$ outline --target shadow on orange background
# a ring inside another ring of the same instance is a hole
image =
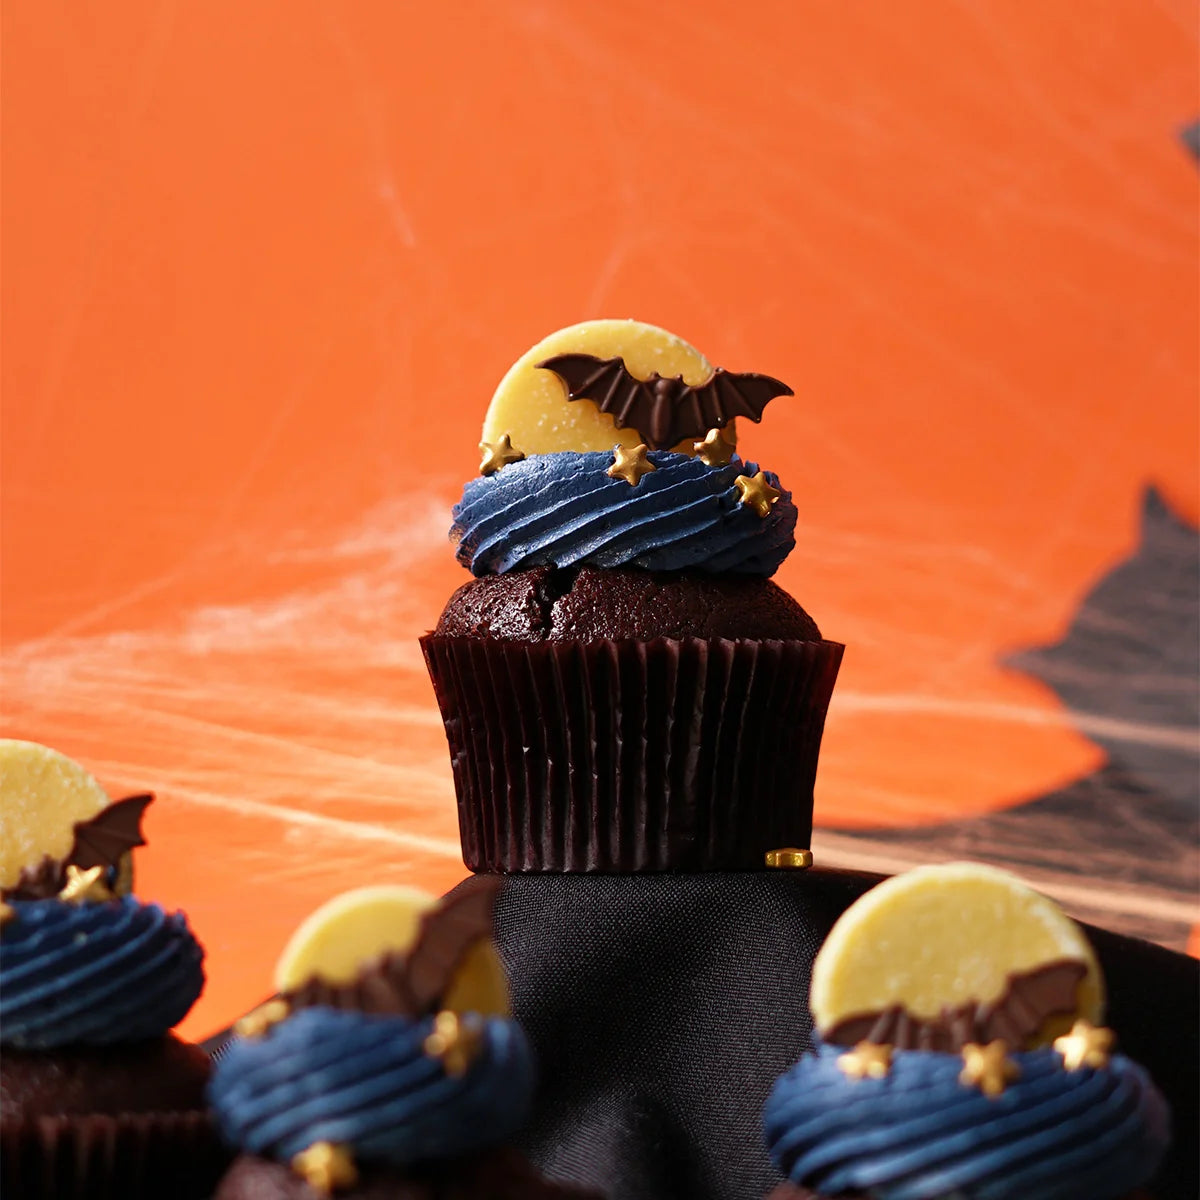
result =
[[[1103,759],[1041,683],[997,665],[1004,652],[1057,639],[1090,584],[1134,545],[1141,487],[1154,481],[1185,516],[1197,516],[1196,169],[1177,139],[1196,106],[1196,17],[1190,4],[1111,3],[1083,18],[1072,2],[891,5],[663,3],[649,20],[640,4],[229,3],[78,6],[11,0],[3,9],[3,715],[6,732],[50,743],[90,765],[112,789],[156,788],[139,890],[187,910],[209,949],[210,988],[184,1029],[207,1031],[265,993],[275,952],[300,915],[336,889],[387,876],[444,889],[462,874],[443,735],[415,641],[463,576],[445,540],[449,508],[474,467],[482,409],[509,362],[550,329],[594,315],[635,315],[676,330],[729,369],[769,371],[795,386],[742,441],[796,492],[799,547],[778,577],[849,650],[830,717],[818,794],[818,822],[835,827],[921,823],[1004,807],[1094,769]]]

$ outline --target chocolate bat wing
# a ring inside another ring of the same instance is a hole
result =
[[[680,378],[665,378],[656,374],[643,381],[631,374],[620,357],[601,359],[588,354],[574,353],[555,356],[537,364],[562,378],[570,400],[588,399],[614,418],[617,427],[635,429],[650,448],[668,448],[688,438],[701,438],[712,428],[721,428],[740,415],[758,423],[768,402],[777,396],[794,394],[789,387],[773,377],[752,373],[731,373],[718,368],[705,384],[694,386],[684,384]]]
[[[979,1023],[987,1040],[1003,1039],[1012,1047],[1021,1047],[1042,1028],[1049,1017],[1077,1013],[1079,984],[1087,974],[1087,965],[1079,960],[1064,959],[1049,963],[1030,971],[1010,976],[1009,986],[993,1006],[980,1008]]]
[[[479,940],[492,937],[495,901],[502,882],[500,877],[479,876],[454,896],[445,900],[425,916],[416,943],[408,955],[407,968],[408,987],[419,1015],[435,1011],[440,1004],[468,950]]]
[[[745,417],[756,423],[760,421],[766,406],[772,399],[782,395],[794,395],[792,389],[774,377],[757,373],[734,373],[718,368],[706,384],[686,389],[677,406],[677,410],[685,410],[694,395],[698,400],[701,423],[691,420],[687,429],[683,429],[676,435],[676,441],[688,436],[703,437],[711,428],[721,428],[735,417]]]
[[[282,994],[291,1011],[317,1006],[349,1011],[416,1018],[424,1015],[414,1002],[408,978],[408,962],[402,953],[389,953],[364,966],[355,980],[347,984],[332,984],[315,975],[296,988]]]
[[[155,797],[151,794],[142,794],[125,798],[109,805],[90,820],[75,823],[75,839],[71,852],[64,861],[64,865],[73,865],[85,870],[98,866],[108,867],[115,866],[127,851],[147,843],[141,831],[141,823],[145,810]]]
[[[622,358],[601,359],[584,353],[567,353],[550,358],[537,365],[558,375],[565,385],[570,400],[590,399],[601,411],[612,415],[617,427],[649,430],[654,408],[654,386],[651,382],[639,380],[627,371]]]

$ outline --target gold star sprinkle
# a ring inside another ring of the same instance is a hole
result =
[[[630,449],[620,446],[614,447],[614,459],[606,473],[610,477],[623,479],[631,485],[636,487],[643,475],[656,471],[656,466],[648,460],[648,446],[643,443]]]
[[[751,506],[760,518],[765,518],[769,513],[771,507],[782,495],[781,491],[769,485],[764,471],[759,471],[755,476],[738,476],[734,482],[740,493],[740,503]]]
[[[67,865],[66,870],[67,882],[58,894],[58,898],[64,902],[77,904],[108,901],[116,898],[104,880],[105,868],[99,864],[85,871],[74,865]]]
[[[1020,1070],[1016,1063],[1007,1057],[1008,1043],[999,1039],[989,1043],[985,1046],[974,1043],[964,1045],[962,1051],[964,1067],[959,1077],[960,1083],[967,1086],[978,1086],[983,1093],[991,1099],[1003,1094],[1006,1084],[1019,1078]]]
[[[240,1037],[251,1038],[261,1037],[276,1024],[287,1018],[290,1012],[289,1002],[278,996],[266,1002],[240,1018],[234,1025],[234,1033]]]
[[[464,1074],[478,1055],[483,1043],[483,1028],[478,1018],[461,1016],[452,1011],[442,1011],[435,1016],[434,1029],[424,1041],[423,1048],[427,1054],[441,1061],[447,1075],[458,1077]]]
[[[722,429],[713,427],[702,441],[694,441],[693,448],[696,456],[709,467],[729,465],[736,448],[734,443],[726,438]]]
[[[16,910],[10,905],[0,901],[0,928],[2,928],[16,918]]]
[[[349,1145],[319,1140],[292,1158],[291,1167],[294,1173],[304,1178],[311,1188],[326,1197],[339,1187],[353,1187],[358,1181],[358,1174]]]
[[[1098,1069],[1108,1064],[1114,1036],[1111,1030],[1093,1025],[1085,1019],[1077,1019],[1069,1033],[1054,1039],[1053,1047],[1062,1056],[1064,1069],[1075,1072],[1085,1066]]]
[[[498,442],[492,443],[482,442],[478,444],[483,456],[480,465],[480,473],[486,476],[496,472],[506,466],[524,459],[525,455],[512,446],[510,436],[506,433],[501,436]]]
[[[861,1041],[855,1045],[853,1050],[837,1058],[837,1065],[844,1075],[853,1079],[861,1079],[867,1077],[878,1079],[886,1077],[890,1070],[893,1047],[887,1044],[876,1044],[866,1041]]]

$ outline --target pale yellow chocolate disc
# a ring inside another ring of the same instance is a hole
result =
[[[945,1008],[996,1000],[1007,990],[1009,977],[1055,961],[1069,959],[1083,962],[1088,970],[1078,986],[1076,1014],[1049,1022],[1034,1040],[1043,1045],[1071,1024],[1074,1015],[1101,1024],[1104,1006],[1103,977],[1084,932],[1053,903],[1007,871],[975,863],[963,862],[918,868],[885,881],[856,901],[837,921],[814,961],[810,1003],[817,1029],[825,1033],[844,1020],[899,1005],[915,1018],[934,1019]]]
[[[481,441],[494,444],[507,432],[514,448],[527,455],[573,451],[580,452],[611,451],[617,443],[630,449],[644,440],[635,429],[618,429],[611,414],[602,413],[590,400],[569,400],[564,382],[551,371],[538,368],[537,363],[564,353],[584,353],[605,359],[621,357],[627,369],[639,379],[648,379],[655,373],[666,378],[681,376],[687,385],[703,385],[714,373],[711,364],[688,343],[659,327],[632,320],[605,319],[588,321],[556,331],[529,350],[511,367],[496,390],[485,417]],[[682,453],[693,454],[692,439],[674,447]],[[728,440],[736,441],[735,422],[725,427]]]
[[[407,954],[416,943],[424,915],[439,903],[435,895],[400,885],[380,885],[355,889],[335,897],[308,916],[294,932],[277,962],[274,981],[276,989],[282,993],[299,987],[315,976],[334,985],[352,983],[364,966],[388,952]],[[489,938],[477,941],[467,952],[444,998],[443,1007],[454,1012],[506,1016],[510,1014],[507,980],[498,955]]]
[[[58,861],[69,855],[75,840],[74,824],[92,818],[109,804],[109,798],[102,787],[82,766],[51,748],[25,741],[0,739],[0,888],[15,886],[24,867],[36,867],[46,855]],[[129,871],[128,863],[122,863],[124,875]]]

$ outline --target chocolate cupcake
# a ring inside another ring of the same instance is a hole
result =
[[[216,1200],[254,1200],[336,1193],[342,1199],[477,1200],[585,1200],[591,1194],[546,1180],[507,1143],[525,1121],[534,1091],[535,1064],[525,1035],[508,1013],[507,984],[490,940],[495,884],[485,884],[442,903],[406,888],[364,888],[335,899],[302,924],[276,970],[279,995],[238,1024],[238,1036],[218,1061],[209,1091],[223,1135],[239,1155],[219,1186]]]
[[[225,1157],[205,1105],[208,1056],[169,1032],[189,1010],[204,987],[203,952],[183,917],[113,891],[129,879],[128,851],[142,842],[139,821],[150,797],[136,797],[99,808],[91,818],[75,822],[71,847],[63,859],[42,848],[59,844],[57,821],[104,795],[82,768],[54,752],[30,743],[0,742],[0,792],[6,839],[36,850],[27,866],[8,861],[0,926],[0,1193],[29,1198],[205,1197],[221,1171]]]
[[[1114,1052],[1114,1032],[1102,1027],[1103,986],[1095,956],[1078,926],[1009,873],[975,864],[948,864],[897,876],[867,893],[840,917],[814,963],[811,1000],[818,1039],[816,1050],[779,1078],[764,1110],[764,1124],[770,1156],[788,1179],[772,1199],[849,1200],[994,1200],[1123,1200],[1152,1178],[1170,1144],[1167,1104],[1143,1067]]]
[[[501,382],[484,424],[482,477],[468,483],[453,516],[458,560],[477,577],[459,589],[422,645],[446,728],[458,801],[464,860],[475,872],[754,869],[781,852],[795,865],[807,861],[817,760],[826,712],[844,647],[823,639],[814,620],[770,578],[793,547],[797,511],[777,476],[737,457],[735,418],[759,419],[768,400],[790,390],[769,376],[725,374],[669,333],[633,321],[596,321],[559,331],[528,352]]]

